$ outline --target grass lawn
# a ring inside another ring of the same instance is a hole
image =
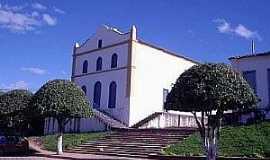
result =
[[[270,122],[265,122],[255,125],[242,126],[234,127],[226,127],[221,129],[220,139],[219,144],[219,156],[230,156],[253,157],[270,157]],[[172,155],[204,155],[201,145],[200,136],[196,133],[185,139],[183,142],[170,146],[164,150],[165,154]]]
[[[97,139],[102,137],[107,133],[103,132],[97,132],[95,133],[83,133],[65,134],[63,136],[63,147],[64,149],[68,148],[84,143],[88,141]],[[41,137],[43,144],[44,149],[52,151],[56,151],[57,149],[57,135],[46,135],[48,136],[43,136]]]

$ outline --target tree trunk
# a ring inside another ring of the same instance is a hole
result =
[[[62,155],[63,153],[62,145],[63,141],[63,134],[61,133],[60,132],[57,138],[57,142],[58,140],[57,145],[57,153],[58,155]]]
[[[208,118],[209,122],[208,125],[209,123],[209,128],[208,132],[209,130],[207,141],[208,145],[207,148],[208,146],[207,153],[207,160],[216,160],[217,152],[217,142],[218,138],[217,137],[218,125],[219,120],[217,118],[216,120],[214,116]]]
[[[63,139],[64,125],[64,121],[62,120],[58,120],[58,126],[59,132],[57,138],[57,154],[59,155],[63,154],[63,148],[62,143],[63,145]]]
[[[210,130],[210,137],[208,139],[208,145],[209,143],[208,147],[207,160],[216,160],[217,152],[217,140],[216,135],[217,137],[216,130],[216,129],[211,127]]]

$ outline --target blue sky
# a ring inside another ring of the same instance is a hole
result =
[[[261,52],[270,51],[270,23],[269,19],[270,15],[269,9],[270,1],[266,0],[240,0],[234,1],[222,0],[218,1],[214,0],[187,0],[185,1],[173,0],[94,0],[89,1],[83,0],[71,1],[57,0],[59,1],[47,0],[38,1],[32,0],[0,0],[0,56],[1,60],[0,67],[0,88],[28,88],[32,90],[36,90],[48,80],[58,78],[69,78],[71,70],[72,48],[75,41],[82,42],[94,33],[98,26],[104,24],[115,27],[124,32],[129,30],[132,24],[136,25],[140,38],[152,43],[192,58],[202,62],[222,62],[229,63],[227,58],[231,56],[245,54],[250,51],[250,42],[253,38],[256,43],[256,51]]]

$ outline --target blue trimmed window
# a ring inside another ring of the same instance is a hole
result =
[[[93,107],[95,108],[99,108],[100,106],[101,93],[101,89],[102,85],[101,87],[101,81],[100,83],[99,81],[95,83],[94,88],[94,92]]]
[[[245,71],[243,72],[243,76],[246,80],[250,86],[254,91],[255,95],[257,92],[256,85],[257,87],[256,82],[256,71],[255,70],[253,71]]]
[[[110,83],[109,90],[109,97],[108,108],[115,108],[116,106],[116,92],[117,88],[116,81],[115,83],[114,81]]]
[[[87,89],[85,85],[84,84],[81,88],[85,94],[86,96],[87,92]]]
[[[102,58],[100,57],[99,56],[96,62],[96,71],[98,71],[102,70]]]
[[[102,48],[102,40],[98,40],[98,48]]]
[[[169,91],[168,89],[163,88],[163,109],[165,110],[164,106],[165,108],[165,104]]]
[[[87,73],[88,71],[88,61],[86,59],[83,63],[83,69],[82,73]]]
[[[270,108],[270,67],[267,71],[268,81],[268,102]]]
[[[116,53],[114,53],[111,58],[111,68],[116,68],[117,66],[118,57]]]
[[[166,101],[167,96],[169,92],[169,90],[164,88],[163,89],[163,103],[167,102]]]

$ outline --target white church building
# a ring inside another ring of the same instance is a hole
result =
[[[93,35],[82,44],[76,43],[73,50],[72,77],[72,81],[82,88],[91,104],[95,113],[92,118],[85,118],[72,120],[66,127],[67,132],[101,131],[110,128],[126,128],[130,127],[143,128],[187,127],[196,127],[195,120],[191,114],[185,113],[165,111],[163,106],[167,95],[173,85],[180,74],[198,62],[179,54],[174,53],[160,47],[145,42],[138,38],[136,27],[132,26],[129,32],[123,33],[114,28],[109,27],[104,25],[99,27],[94,35]],[[57,124],[55,120],[48,118],[45,122],[45,134],[54,133],[57,129]]]

